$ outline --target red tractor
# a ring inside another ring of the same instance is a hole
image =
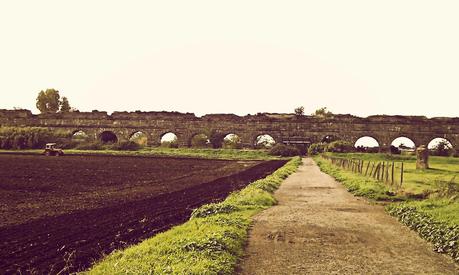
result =
[[[58,148],[55,148],[56,144],[57,143],[47,143],[44,151],[43,154],[47,156],[63,156],[64,154],[63,150]]]

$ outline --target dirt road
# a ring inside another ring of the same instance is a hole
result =
[[[383,207],[371,204],[362,199],[353,196],[331,177],[321,172],[311,159],[304,159],[299,171],[288,178],[275,194],[279,204],[257,215],[251,232],[245,256],[239,268],[239,274],[459,274],[459,267],[450,257],[432,252],[432,246],[384,212]]]

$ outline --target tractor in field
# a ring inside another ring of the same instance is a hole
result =
[[[55,147],[56,145],[56,143],[47,143],[45,147],[45,151],[43,153],[44,155],[49,156],[63,156],[64,154],[63,150]]]

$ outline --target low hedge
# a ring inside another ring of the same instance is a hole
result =
[[[399,221],[418,233],[423,238],[432,243],[436,252],[449,254],[455,261],[459,262],[459,226],[455,225],[451,225],[434,219],[429,215],[420,211],[415,207],[409,205],[409,203],[401,203],[399,204],[393,204],[386,206],[386,211],[391,215],[397,218]]]
[[[232,193],[225,201],[202,206],[194,211],[189,221],[157,235],[127,249],[113,252],[94,266],[86,273],[91,274],[232,274],[239,258],[243,253],[243,246],[247,238],[251,217],[260,211],[276,203],[272,193],[288,175],[294,173],[301,162],[300,157],[296,157],[267,177],[256,181],[250,184],[245,188],[237,192]]]

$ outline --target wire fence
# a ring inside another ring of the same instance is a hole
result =
[[[381,161],[377,162],[373,161],[368,161],[352,158],[351,159],[347,158],[330,156],[326,155],[322,155],[323,158],[330,161],[334,165],[342,169],[371,178],[390,186],[398,189],[402,186],[404,179],[404,162],[386,161]]]

